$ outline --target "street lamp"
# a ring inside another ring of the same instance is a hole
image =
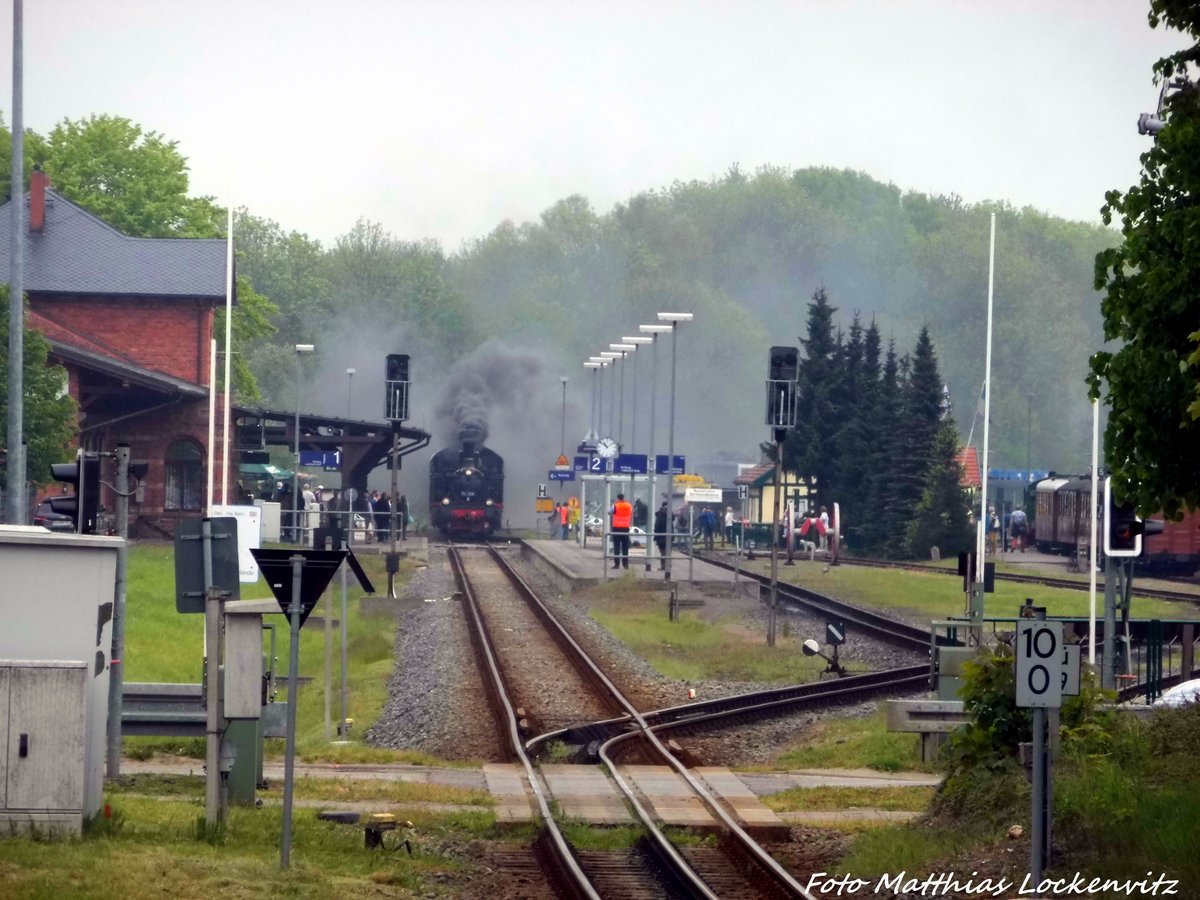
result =
[[[608,358],[598,355],[589,356],[589,362],[593,362],[599,366],[599,391],[597,405],[596,428],[596,442],[600,439],[603,426],[604,386],[604,369],[612,362]]]
[[[621,368],[617,440],[619,445],[623,443],[623,409],[624,387],[624,364]],[[623,364],[629,353],[636,351],[636,345],[621,343],[610,343],[610,349],[619,352]]]
[[[599,436],[596,430],[597,398],[598,371],[603,368],[603,363],[591,359],[583,364],[584,368],[592,370],[592,384],[591,413],[589,420],[589,429],[584,439],[584,443],[594,445]]]
[[[615,439],[614,418],[616,403],[616,399],[612,396],[615,392],[616,387],[615,382],[615,369],[614,375],[610,376],[610,398],[608,432],[607,436]],[[622,353],[614,351],[601,351],[598,355],[606,360],[605,366],[612,366],[616,359],[622,358]]]
[[[632,378],[633,384],[631,419],[631,432],[630,447],[635,453],[637,448],[636,441],[637,401],[637,358],[635,354],[634,358]],[[643,336],[623,336],[621,340],[623,344],[638,347],[652,343],[652,338]]]
[[[677,324],[691,321],[694,317],[693,313],[673,312],[658,312],[657,317],[660,322],[669,323],[672,330],[672,362],[670,419],[668,445],[668,495],[669,507],[673,516],[674,437],[677,361]],[[671,579],[671,554],[673,542],[668,541],[664,564],[666,581]],[[673,533],[674,526],[670,529]]]
[[[347,412],[347,418],[351,417],[352,401],[352,380],[356,372],[356,368],[347,368],[346,372],[348,379]]]
[[[656,324],[638,326],[641,333],[652,335],[649,339],[653,342],[652,359],[652,365],[649,449],[651,476],[651,514],[657,511],[657,494],[656,489],[657,469],[655,451],[655,421],[657,386],[657,343],[658,335],[672,331],[672,326]],[[651,563],[648,547],[646,570],[650,571]],[[655,536],[652,524],[651,531],[651,545]]]
[[[562,384],[562,422],[560,434],[560,453],[565,454],[565,415],[566,393],[566,387],[569,380],[567,376],[560,376],[560,380]]]
[[[295,344],[296,360],[296,402],[294,426],[294,461],[292,503],[292,514],[293,538],[294,542],[302,543],[302,532],[300,528],[299,511],[298,471],[300,463],[300,412],[302,369],[302,358],[303,354],[314,352],[315,348],[314,344]]]

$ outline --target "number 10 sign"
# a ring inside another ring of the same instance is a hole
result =
[[[1063,631],[1061,622],[1038,620],[1018,620],[1015,676],[1016,680],[1016,706],[1028,708],[1056,708],[1062,705],[1064,670]]]

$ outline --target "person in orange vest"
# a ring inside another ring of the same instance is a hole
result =
[[[623,493],[618,493],[617,498],[610,511],[611,517],[611,530],[613,534],[613,569],[621,568],[628,569],[629,541],[629,532],[632,522],[633,508],[631,504],[625,500]]]
[[[564,502],[559,508],[559,522],[561,526],[561,536],[562,540],[568,540],[570,521],[570,507]]]

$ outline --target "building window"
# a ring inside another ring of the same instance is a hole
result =
[[[169,510],[201,510],[204,491],[203,451],[199,444],[190,440],[179,440],[169,446],[165,457],[166,481],[165,508]]]

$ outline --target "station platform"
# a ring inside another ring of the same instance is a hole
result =
[[[734,572],[685,555],[672,554],[669,580],[657,552],[648,561],[645,546],[631,548],[628,568],[612,569],[612,556],[605,553],[605,546],[599,537],[589,537],[585,547],[572,540],[567,541],[546,539],[525,541],[522,545],[522,558],[552,582],[563,593],[590,588],[615,579],[634,578],[645,582],[645,588],[668,591],[674,588],[683,596],[739,596],[749,599],[757,599],[759,595],[758,583]]]

